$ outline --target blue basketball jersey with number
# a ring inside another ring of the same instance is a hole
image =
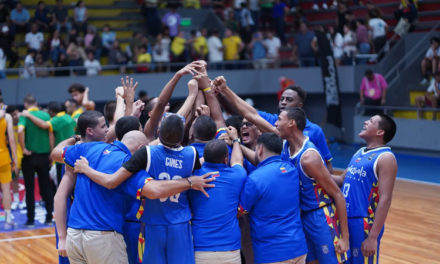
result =
[[[287,140],[284,141],[283,146],[282,155],[282,159],[290,161],[298,170],[299,174],[300,186],[300,191],[301,211],[308,211],[323,207],[332,203],[333,199],[329,196],[316,180],[308,176],[303,170],[300,162],[303,154],[307,151],[314,151],[318,154],[324,164],[321,156],[319,151],[313,143],[306,137],[300,150],[296,154],[292,155],[290,153],[290,149],[289,144]]]
[[[347,170],[342,190],[344,196],[346,200],[347,214],[348,217],[368,217],[373,218],[379,200],[378,183],[378,178],[376,172],[377,161],[382,154],[388,153],[392,153],[390,147],[384,147],[368,150],[364,147],[357,151],[355,155],[352,158]]]
[[[177,148],[168,148],[162,145],[147,147],[148,157],[148,164],[146,170],[155,180],[176,180],[191,176],[195,165],[196,153],[195,148],[190,146]],[[141,221],[147,224],[158,225],[171,225],[186,222],[191,219],[191,213],[187,197],[187,191],[165,198],[157,199],[153,200],[147,199]]]

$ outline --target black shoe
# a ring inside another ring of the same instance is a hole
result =
[[[35,220],[27,220],[25,224],[23,224],[27,227],[34,227],[35,226],[34,221]]]
[[[52,215],[47,215],[45,220],[44,224],[48,225],[52,225],[53,223],[52,219],[53,219]]]

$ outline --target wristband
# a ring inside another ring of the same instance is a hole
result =
[[[206,87],[208,88],[205,88],[201,91],[206,92],[207,92],[211,91],[211,87]]]
[[[185,178],[188,182],[190,185],[190,189],[192,189],[192,182],[189,178],[188,176],[187,178]]]
[[[237,138],[232,140],[232,144],[237,143],[235,142],[241,143],[241,142],[240,138]]]

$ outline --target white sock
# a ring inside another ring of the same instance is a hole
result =
[[[11,210],[5,210],[5,214],[6,220],[7,223],[12,221],[12,216],[11,218],[12,214],[11,216]]]
[[[19,193],[14,193],[13,196],[13,201],[15,202],[19,202]]]

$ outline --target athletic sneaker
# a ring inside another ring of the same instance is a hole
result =
[[[316,4],[314,4],[312,8],[312,9],[317,10],[319,10],[319,6]]]
[[[18,201],[13,201],[11,204],[11,210],[17,210],[19,207],[20,202]]]
[[[322,5],[323,9],[328,9],[328,5],[325,3]]]
[[[26,203],[24,199],[23,201],[19,203],[18,208],[21,210],[25,209],[27,207],[26,204]]]
[[[34,220],[27,220],[25,224],[23,224],[27,227],[34,227],[35,225]]]

